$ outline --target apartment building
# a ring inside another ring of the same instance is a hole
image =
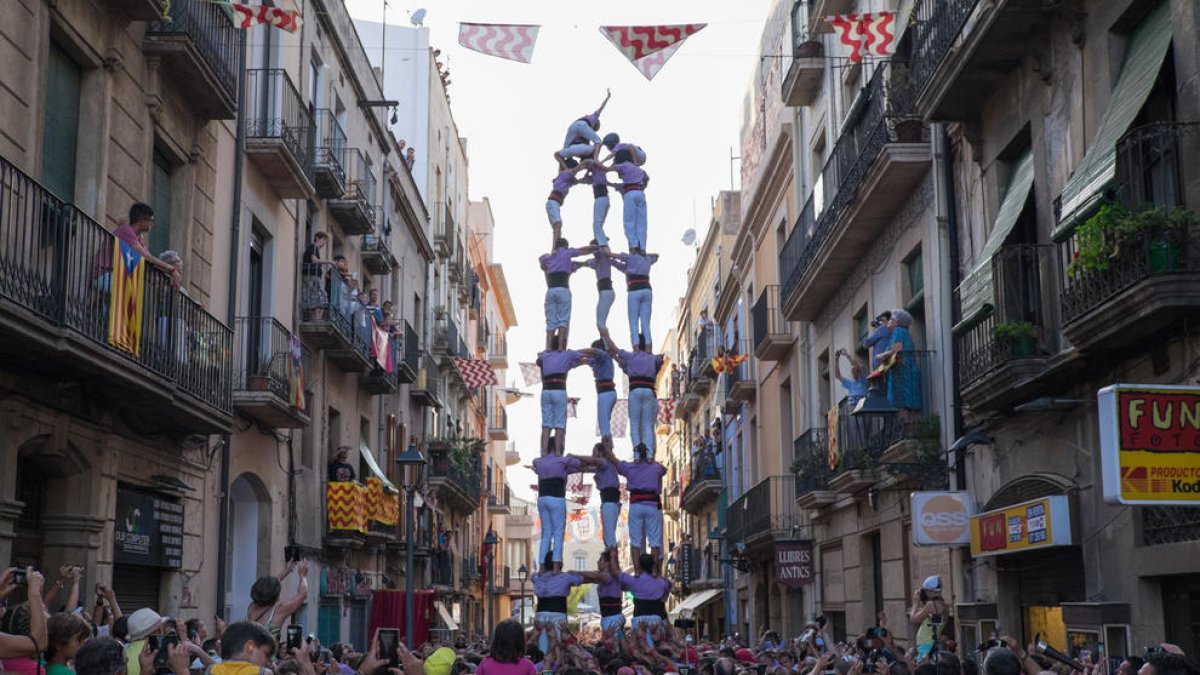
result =
[[[974,538],[964,560],[959,612],[961,639],[971,644],[997,625],[1022,627],[1071,652],[1104,643],[1112,657],[1136,654],[1144,644],[1178,640],[1184,650],[1196,650],[1196,608],[1185,599],[1199,587],[1194,562],[1200,547],[1195,506],[1124,506],[1105,503],[1096,390],[1115,383],[1189,384],[1196,378],[1188,355],[1195,345],[1185,317],[1195,305],[1192,245],[1200,196],[1195,148],[1200,99],[1197,95],[1196,6],[1187,2],[1086,2],[1069,15],[1016,3],[918,2],[912,37],[914,111],[942,124],[949,222],[956,312],[944,324],[952,327],[964,434],[977,433],[957,458],[981,520],[1039,503],[1049,506],[1048,516],[1069,522],[1069,535],[1038,542],[1031,532],[1000,546]],[[1117,252],[1109,218],[1135,224]],[[1168,210],[1184,225],[1162,224]]]

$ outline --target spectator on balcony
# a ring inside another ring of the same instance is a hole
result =
[[[547,286],[544,303],[547,349],[565,349],[569,332],[572,299],[569,284],[570,275],[577,270],[582,263],[575,263],[574,258],[594,252],[594,247],[571,248],[566,239],[556,238],[553,251],[539,257],[539,264],[545,275]]]
[[[565,165],[567,159],[573,157],[590,157],[594,159],[598,156],[602,141],[597,133],[600,128],[600,116],[611,96],[611,92],[606,90],[606,95],[601,105],[592,113],[582,116],[569,125],[562,148],[554,153],[555,160],[559,163],[560,167]]]
[[[398,324],[394,316],[394,306],[392,301],[388,300],[383,302],[381,307],[382,321],[380,325],[390,333],[394,334],[399,332]]]
[[[148,264],[158,269],[169,276],[173,285],[179,286],[182,279],[181,271],[174,266],[151,254],[145,243],[145,239],[154,225],[154,212],[152,207],[143,203],[134,203],[130,208],[128,215],[128,222],[120,225],[112,232],[115,237],[140,254]],[[94,282],[94,288],[107,294],[111,291],[112,277],[112,246],[105,246],[97,253],[98,273]]]
[[[301,258],[302,282],[302,309],[309,313],[310,317],[315,320],[323,319],[325,305],[328,303],[328,292],[325,281],[326,272],[323,266],[334,266],[334,262],[320,259],[320,251],[328,244],[329,236],[324,232],[318,231],[313,236],[312,242],[304,251]]]
[[[384,310],[379,306],[379,290],[375,288],[371,288],[368,292],[368,300],[365,308],[370,316],[378,326],[383,327],[385,320]]]
[[[308,567],[306,562],[291,560],[278,575],[259,577],[250,588],[251,603],[247,610],[247,620],[264,627],[277,641],[282,627],[287,621],[305,602],[308,596]],[[293,572],[297,573],[299,582],[296,593],[289,599],[281,601],[282,581],[289,577]],[[226,655],[224,647],[222,657],[227,660],[231,657]],[[227,628],[225,633],[226,637],[232,628]]]
[[[356,480],[356,473],[354,467],[347,461],[351,449],[349,445],[338,446],[335,452],[330,458],[328,464],[328,473],[327,480],[331,482],[350,482]]]
[[[834,372],[835,377],[847,391],[847,405],[851,410],[867,395],[868,382],[861,363],[842,348],[835,353]],[[846,378],[841,374],[840,367],[841,357],[845,357],[850,364],[850,377]]]
[[[627,311],[632,345],[639,344],[639,336],[643,337],[647,349],[651,349],[653,344],[650,324],[653,301],[653,293],[650,282],[650,269],[659,259],[658,254],[646,254],[642,249],[631,249],[630,253],[612,255],[612,265],[627,276]]]
[[[562,222],[561,213],[561,207],[571,187],[583,181],[578,175],[588,167],[579,164],[575,159],[567,159],[565,163],[552,181],[552,189],[547,199],[545,207],[549,222],[552,228],[552,241],[558,241],[561,237]]]
[[[415,149],[410,146],[407,150],[404,160],[406,166],[411,172],[413,169],[416,161],[415,154]]]
[[[890,323],[892,313],[889,311],[883,311],[871,323],[875,330],[861,342],[862,349],[873,350],[872,356],[876,358],[889,348],[890,343],[889,339],[892,331]]]
[[[913,316],[904,309],[893,309],[888,324],[890,331],[890,348],[876,357],[877,365],[882,365],[892,357],[898,357],[899,363],[887,371],[887,394],[889,399],[903,411],[913,412],[921,410],[922,406],[919,365],[916,360],[915,348],[910,331]]]

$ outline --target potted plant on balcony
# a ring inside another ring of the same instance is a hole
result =
[[[1115,261],[1131,256],[1126,262],[1139,264],[1144,263],[1150,272],[1164,272],[1177,269],[1184,263],[1186,238],[1189,230],[1197,226],[1197,214],[1182,208],[1171,209],[1148,207],[1131,213],[1115,202],[1103,205],[1074,231],[1074,238],[1076,250],[1068,266],[1068,276],[1073,280],[1110,269]],[[1144,260],[1136,259],[1138,249],[1146,256]]]
[[[1007,346],[1013,357],[1030,357],[1036,352],[1036,328],[1033,323],[1026,321],[1010,321],[996,324],[992,329],[992,337],[997,343]]]
[[[912,113],[912,105],[915,94],[915,81],[907,64],[902,62],[894,62],[890,65],[887,92],[888,115],[896,120],[894,127],[897,143],[920,143],[923,139],[924,123]]]
[[[798,59],[803,58],[819,58],[823,56],[823,44],[821,41],[809,38],[795,45],[794,57]]]
[[[247,376],[247,388],[251,391],[267,391],[270,386],[270,374],[273,361],[273,354],[264,355],[256,370]]]

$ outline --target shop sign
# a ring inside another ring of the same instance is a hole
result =
[[[1153,505],[1200,505],[1200,388],[1177,386],[1115,384],[1098,391],[1098,411],[1104,500],[1110,503]]]
[[[971,552],[974,557],[994,555],[1059,546],[1071,545],[1072,541],[1068,498],[1064,494],[1036,499],[1005,508],[976,515],[970,518],[971,536]]]
[[[920,546],[954,546],[971,544],[970,516],[974,513],[974,502],[966,491],[931,491],[929,492],[914,492],[911,496],[911,508],[913,528],[913,544]]]
[[[182,567],[184,510],[182,505],[158,493],[118,484],[117,493],[114,530],[114,561],[119,563],[178,569]]]
[[[775,546],[775,567],[778,581],[786,586],[797,587],[808,585],[814,581],[813,556],[813,544],[811,540],[777,542]]]
[[[682,569],[680,571],[680,580],[682,585],[686,587],[692,582],[692,559],[693,555],[692,544],[686,543],[682,545],[680,553],[680,558],[679,562]]]

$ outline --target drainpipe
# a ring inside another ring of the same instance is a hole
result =
[[[238,108],[236,121],[233,190],[231,214],[231,246],[228,278],[227,311],[226,321],[229,326],[235,326],[237,307],[238,262],[240,247],[240,222],[245,149],[245,97],[247,62],[246,31],[239,31]],[[228,431],[222,434],[220,466],[220,486],[218,512],[218,570],[216,586],[216,606],[218,615],[224,613],[227,583],[228,528],[231,435]]]

